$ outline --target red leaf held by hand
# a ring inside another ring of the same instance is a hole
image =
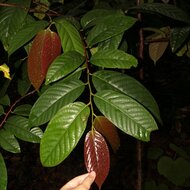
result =
[[[60,55],[61,51],[61,42],[59,37],[56,32],[51,31],[50,29],[46,29],[39,32],[34,39],[28,56],[28,73],[29,79],[32,84],[36,90],[38,90],[43,82],[47,72],[49,66],[58,55]]]
[[[96,173],[96,177],[95,182],[98,186],[100,190],[101,188],[101,187],[105,180],[109,172],[110,165],[110,161],[109,150],[107,145],[106,142],[101,134],[95,130],[93,131],[89,131],[86,136],[84,146],[84,154],[85,164],[88,172],[93,171],[97,172]]]
[[[94,120],[94,125],[95,129],[103,135],[107,140],[110,144],[115,154],[118,149],[120,145],[120,140],[117,129],[114,124],[109,121],[106,117],[102,116],[97,116]]]

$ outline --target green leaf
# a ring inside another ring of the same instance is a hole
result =
[[[54,82],[64,77],[72,72],[76,69],[84,62],[85,58],[81,54],[76,51],[69,51],[67,52],[62,54],[56,58],[50,66],[47,73],[46,78],[46,84],[48,84],[52,82]]]
[[[4,126],[4,128],[8,130],[18,138],[24,141],[35,143],[39,143],[40,141],[40,137],[35,134],[33,134],[30,130],[30,126],[28,124],[28,119],[24,117],[20,116],[11,116],[13,117],[9,117]]]
[[[134,24],[137,20],[135,18],[123,15],[124,14],[120,14],[116,13],[118,14],[109,15],[101,19],[101,22],[98,22],[96,26],[90,31],[87,37],[88,46],[91,47],[96,44],[100,42],[104,41],[125,31],[134,25]]]
[[[75,147],[80,139],[86,127],[87,122],[90,112],[90,110],[88,106],[81,102],[74,102],[76,103],[71,103],[65,106],[59,110],[49,123],[47,128],[41,141],[40,148],[40,155],[41,161],[43,165],[48,167],[55,166],[62,162],[71,152]]]
[[[175,160],[171,159],[170,157],[164,156],[158,161],[157,169],[158,167],[158,172],[162,175],[166,177],[167,179],[173,183],[178,186],[186,186],[185,183],[188,182],[188,181],[190,177],[190,165],[189,161],[186,160],[180,157]]]
[[[49,88],[41,95],[32,108],[29,118],[29,121],[30,125],[35,126],[41,125],[49,121],[56,113],[60,108],[74,101],[80,96],[84,89],[84,83],[79,80],[72,80],[70,81],[61,81],[53,85]]]
[[[118,49],[118,48],[123,36],[123,33],[120,34],[115,36],[108,39],[104,41],[99,43],[98,45],[98,49],[99,51],[108,49],[112,50],[110,49]]]
[[[82,27],[85,29],[93,26],[99,21],[106,16],[111,15],[117,12],[115,10],[99,9],[94,9],[90,11],[89,11],[82,17],[81,22]]]
[[[7,171],[6,166],[2,155],[0,152],[0,175],[1,173],[0,178],[0,190],[6,190],[7,188]]]
[[[93,74],[92,80],[95,87],[97,91],[105,90],[108,89],[120,92],[125,94],[136,100],[150,111],[161,124],[162,122],[160,115],[159,108],[154,98],[148,90],[138,81],[132,77],[125,74],[119,73],[120,72],[101,70],[103,71],[98,71]]]
[[[158,129],[156,122],[150,113],[140,104],[136,101],[130,97],[126,95],[110,90],[102,90],[104,91],[97,92],[94,96],[94,101],[97,107],[107,119],[109,119],[113,124],[124,132],[138,139],[145,141],[149,141],[150,139],[150,132]]]
[[[175,28],[171,29],[170,46],[171,45],[172,52],[176,52],[182,45],[188,37],[190,33],[190,27],[188,26],[189,27],[185,27]]]
[[[166,16],[175,20],[181,21],[183,22],[190,23],[189,15],[181,9],[175,6],[175,5],[160,3],[145,3],[137,7],[133,7],[128,10],[131,11],[129,10],[147,11],[149,14],[151,10],[151,12],[160,14],[164,16]]]
[[[11,105],[10,104],[10,99],[8,95],[6,94],[4,97],[0,98],[0,104],[7,106]]]
[[[75,27],[68,21],[64,19],[60,19],[62,20],[57,20],[55,24],[59,35],[60,37],[63,50],[65,52],[74,50],[78,52],[82,55],[84,55],[84,46],[81,38],[79,33]]]
[[[14,109],[13,113],[17,115],[24,116],[29,116],[30,112],[30,111],[32,107],[30,104],[23,104],[19,106]]]
[[[136,58],[133,56],[121,50],[101,50],[103,51],[99,51],[93,55],[92,56],[90,60],[91,63],[97,66],[101,67],[110,68],[114,68],[127,69],[133,67],[131,66],[136,67],[138,63]]]
[[[23,25],[23,26],[15,35],[11,36],[10,40],[9,41],[10,47],[9,45],[8,52],[9,56],[26,43],[30,41],[39,31],[45,28],[48,24],[48,22],[44,21],[35,21],[32,23],[28,23]]]
[[[0,128],[0,147],[4,148],[3,149],[13,153],[20,153],[20,148],[19,144],[17,140],[14,136],[9,130],[5,130],[3,127],[1,130]]]
[[[15,4],[15,6],[5,7],[1,7],[0,10],[1,14],[0,15],[0,39],[2,42],[4,46],[5,50],[8,50],[10,44],[9,43],[9,39],[21,28],[26,17],[27,13],[28,10],[25,8],[29,8],[31,0],[10,0],[5,3]]]

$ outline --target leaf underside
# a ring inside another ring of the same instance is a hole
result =
[[[110,165],[110,161],[109,150],[107,146],[106,142],[101,134],[95,130],[93,131],[89,131],[86,135],[84,145],[84,154],[85,164],[88,172],[95,171],[96,173],[96,177],[95,181],[99,188],[100,189],[106,178],[109,172]]]

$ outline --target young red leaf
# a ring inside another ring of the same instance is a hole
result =
[[[104,141],[104,137],[97,131],[95,130],[93,131],[89,131],[86,136],[84,146],[84,154],[85,164],[88,172],[95,171],[96,173],[96,177],[95,182],[98,186],[100,190],[101,188],[101,187],[105,180],[109,172],[110,165],[110,161],[109,150],[105,140]]]
[[[117,129],[116,128],[106,117],[102,116],[99,116],[94,119],[94,126],[96,129],[98,131],[105,137],[110,144],[114,152],[116,152],[118,149],[120,145],[120,140]]]
[[[43,82],[47,72],[49,66],[58,55],[60,55],[61,51],[61,42],[59,37],[57,33],[50,30],[51,29],[47,29],[39,32],[34,39],[28,56],[28,74],[30,81],[36,90],[38,90]]]

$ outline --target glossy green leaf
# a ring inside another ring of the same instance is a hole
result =
[[[48,24],[48,22],[44,21],[33,21],[35,22],[31,23],[24,24],[22,28],[12,36],[11,37],[9,41],[10,47],[9,45],[8,52],[9,56],[18,49],[26,43],[30,41],[39,31],[45,28]]]
[[[156,122],[150,113],[140,104],[129,96],[110,90],[102,90],[104,91],[97,92],[94,96],[94,101],[97,107],[107,119],[109,119],[113,124],[124,132],[138,139],[145,141],[149,141],[150,139],[150,132],[158,129]]]
[[[158,172],[162,175],[166,177],[167,179],[173,183],[178,186],[185,186],[185,184],[190,177],[190,165],[189,161],[186,160],[181,157],[180,157],[175,160],[171,159],[170,157],[164,156],[162,157],[161,157],[157,164]]]
[[[79,67],[77,70],[65,77],[62,81],[66,82],[67,81],[80,79],[82,72],[85,68],[86,67]]]
[[[2,7],[0,9],[1,14],[0,15],[0,40],[1,40],[3,44],[5,49],[8,50],[10,43],[9,45],[9,40],[22,26],[26,17],[27,13],[28,10],[25,8],[29,8],[31,0],[10,0],[5,3],[16,4],[16,6],[12,6]]]
[[[88,106],[81,102],[74,102],[76,103],[71,103],[61,108],[49,123],[47,128],[41,141],[40,148],[40,158],[43,165],[48,167],[55,166],[62,162],[71,152],[75,147],[80,139],[86,127],[87,122],[90,112],[90,110]]]
[[[43,132],[40,127],[34,127],[30,129],[30,132],[35,135],[39,137],[40,140],[43,136]]]
[[[14,153],[20,153],[20,148],[19,144],[17,140],[14,136],[9,130],[5,130],[3,127],[1,130],[0,128],[0,148],[1,146],[4,150]]]
[[[90,27],[94,26],[96,23],[106,16],[116,13],[116,11],[115,10],[99,9],[94,9],[90,11],[89,11],[83,16],[81,20],[81,24],[84,29]]]
[[[55,24],[58,32],[61,39],[61,42],[64,53],[65,52],[74,50],[78,52],[82,55],[84,55],[84,46],[81,38],[79,33],[75,27],[68,21],[64,19],[59,19],[61,20],[57,20]]]
[[[172,52],[176,52],[182,45],[188,37],[190,33],[190,27],[189,26],[187,27],[174,28],[172,29],[171,30],[170,44],[172,51]]]
[[[123,93],[129,96],[137,101],[148,109],[155,117],[161,124],[163,120],[161,120],[159,108],[154,98],[148,90],[138,81],[134,78],[125,74],[123,74],[119,72],[114,71],[102,70],[103,71],[98,71],[93,74],[92,80],[95,87],[97,91],[106,90],[104,89],[109,89]]]
[[[175,5],[159,3],[145,3],[137,7],[133,7],[128,11],[135,9],[139,11],[146,11],[160,14],[164,16],[166,16],[175,20],[181,21],[183,22],[190,23],[189,15],[181,9],[175,6]]]
[[[22,116],[29,116],[32,106],[29,104],[23,104],[19,106],[14,109],[13,112],[14,114]]]
[[[37,126],[45,123],[49,121],[55,114],[59,109],[65,105],[74,101],[80,96],[84,89],[84,83],[79,80],[72,80],[68,81],[61,81],[53,85],[49,88],[41,95],[32,108],[29,118],[29,124],[33,126]]]
[[[116,50],[114,49],[118,49],[118,48],[123,36],[123,33],[120,34],[115,36],[108,39],[104,41],[99,43],[98,46],[98,50],[101,50],[99,51],[109,49],[111,50],[112,49]]]
[[[4,126],[4,128],[8,130],[18,138],[24,141],[36,143],[39,143],[40,141],[40,137],[35,134],[33,134],[30,130],[30,126],[28,124],[28,119],[24,117],[20,116],[12,116],[11,118],[10,116]]]
[[[114,68],[127,69],[133,67],[131,66],[136,67],[138,63],[136,58],[133,56],[121,50],[108,50],[110,49],[106,50],[99,51],[93,55],[92,56],[90,60],[90,62],[94,65],[101,67],[110,68]]]
[[[72,72],[76,69],[84,62],[85,58],[81,54],[76,51],[69,51],[67,52],[62,54],[56,58],[50,66],[47,73],[46,78],[46,84],[48,84],[52,82],[54,82],[66,76]]]
[[[88,33],[87,40],[88,46],[91,47],[96,44],[100,42],[104,41],[125,31],[134,25],[134,24],[137,20],[135,18],[123,15],[124,14],[120,14],[116,13],[118,14],[109,15],[101,19],[101,22],[97,22],[99,23]]]
[[[7,171],[6,166],[2,155],[0,152],[0,190],[6,190],[7,188]]]

